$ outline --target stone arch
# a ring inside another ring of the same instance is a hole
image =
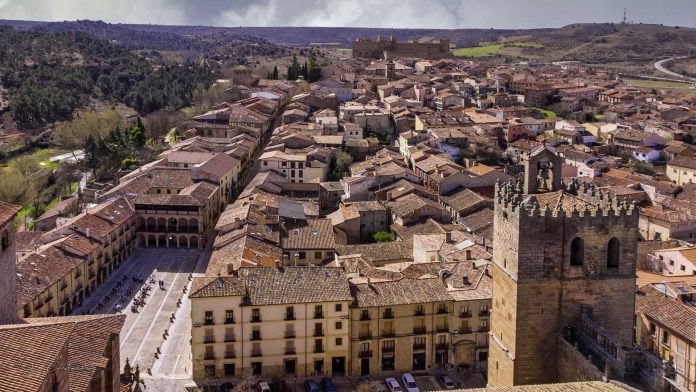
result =
[[[136,221],[136,226],[137,228],[142,230],[143,229],[146,227],[146,222],[145,218],[139,216]]]
[[[178,227],[180,231],[187,231],[188,229],[188,220],[185,218],[179,218],[178,223]]]
[[[189,240],[189,247],[192,248],[198,248],[199,244],[199,240],[197,236],[191,236]]]
[[[198,231],[198,220],[195,218],[191,218],[189,221],[189,228],[192,230]]]
[[[619,268],[620,252],[620,242],[615,236],[609,240],[607,247],[607,268]]]
[[[167,222],[165,218],[161,217],[157,219],[157,228],[162,231],[166,228],[166,224]]]
[[[181,247],[189,247],[189,241],[187,236],[180,236],[179,239],[178,246]]]
[[[582,266],[584,262],[584,240],[580,237],[576,237],[571,241],[570,250],[570,266]]]
[[[156,246],[157,242],[155,235],[151,235],[153,234],[147,236],[146,246],[151,247],[152,247]]]
[[[156,226],[157,225],[156,220],[154,217],[149,217],[148,219],[147,217],[146,224],[147,230],[149,231],[153,230]]]
[[[162,235],[160,235],[157,239],[157,247],[166,247],[167,245],[167,243],[166,236]]]

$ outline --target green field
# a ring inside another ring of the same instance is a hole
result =
[[[486,57],[490,56],[497,55],[504,44],[488,44],[475,47],[460,48],[453,50],[454,56],[471,57]]]
[[[516,42],[509,44],[509,46],[522,47],[538,48],[542,48],[544,46],[542,43],[534,42]]]
[[[547,118],[555,118],[556,116],[555,112],[545,109],[538,107],[532,107],[532,109],[536,110],[543,113],[546,117]]]
[[[693,85],[692,84],[686,83],[666,81],[649,80],[637,79],[623,78],[622,80],[626,83],[631,86],[637,87],[652,88],[687,88]]]

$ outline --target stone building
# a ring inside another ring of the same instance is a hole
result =
[[[389,39],[379,36],[375,42],[371,39],[358,39],[353,41],[352,52],[354,58],[381,58],[386,57],[390,58],[403,57],[430,59],[454,58],[454,56],[450,49],[450,42],[448,39],[426,38],[404,42],[398,42],[396,38],[392,35]]]
[[[0,292],[14,293],[16,290],[16,271],[15,238],[14,219],[20,208],[16,206],[0,201]],[[14,295],[5,295],[0,297],[0,324],[11,322],[16,320],[16,304]]]
[[[575,184],[565,185],[560,182],[562,159],[544,148],[533,153],[524,162],[525,170],[524,185],[511,183],[497,186],[495,198],[493,261],[493,295],[491,343],[488,371],[489,386],[496,387],[600,378],[602,371],[568,374],[578,369],[572,362],[588,362],[588,369],[597,369],[580,352],[592,352],[592,356],[601,359],[613,378],[622,378],[630,371],[628,363],[632,355],[636,254],[638,231],[638,211],[601,194],[597,189]]]

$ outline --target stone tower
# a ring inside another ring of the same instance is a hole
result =
[[[593,186],[561,183],[561,160],[545,148],[531,155],[525,163],[524,181],[497,185],[495,195],[492,306],[488,375],[489,387],[505,387],[517,385],[559,382],[559,350],[562,337],[581,328],[581,316],[584,311],[623,348],[632,346],[636,256],[638,232],[638,209],[619,203]]]
[[[7,324],[17,321],[16,294],[16,264],[14,219],[20,208],[16,206],[0,201],[0,324]]]

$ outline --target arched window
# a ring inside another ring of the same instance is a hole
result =
[[[583,265],[584,259],[584,242],[582,238],[577,237],[572,240],[570,248],[570,266],[579,266]]]
[[[9,248],[9,234],[7,230],[2,231],[2,235],[0,241],[0,250],[4,250],[8,248]]]
[[[614,237],[609,240],[607,250],[607,268],[619,268],[620,247],[620,243],[618,239]]]

